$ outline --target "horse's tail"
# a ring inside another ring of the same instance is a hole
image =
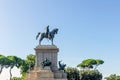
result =
[[[42,32],[39,32],[36,37],[36,41],[37,40],[39,36],[41,33]]]

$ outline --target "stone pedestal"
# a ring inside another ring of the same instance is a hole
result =
[[[53,45],[40,45],[42,46],[38,45],[35,49],[36,53],[36,65],[37,67],[41,67],[41,65],[42,67],[41,62],[44,62],[42,61],[46,59],[46,58],[52,62],[51,68],[53,72],[54,71],[57,70],[57,58],[59,49],[55,46]]]
[[[54,80],[54,79],[53,76],[54,78],[54,73],[50,70],[48,69],[44,70],[46,69],[42,70],[40,68],[36,67],[32,72],[31,70],[28,74],[27,72],[26,79],[27,80]]]
[[[64,71],[59,71],[57,66],[58,58],[57,60],[58,54],[59,49],[54,45],[38,45],[35,49],[34,47],[36,54],[36,61],[35,65],[34,70],[33,70],[28,73],[27,72],[26,79],[27,80],[67,80],[67,76],[66,73],[62,72]],[[51,62],[52,62],[51,66],[42,68],[41,62],[43,62],[46,58]]]

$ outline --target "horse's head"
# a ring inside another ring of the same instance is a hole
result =
[[[56,35],[58,32],[58,28],[56,28],[55,31]]]
[[[58,32],[58,28],[56,28],[52,30],[53,34],[57,34]]]

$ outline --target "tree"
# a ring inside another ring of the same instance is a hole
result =
[[[84,60],[79,64],[76,66],[81,68],[84,70],[80,70],[80,80],[102,80],[102,74],[97,70],[96,69],[99,65],[104,63],[104,61],[99,59],[88,59]]]
[[[26,73],[29,69],[29,64],[28,60],[23,60],[23,65],[20,67],[21,71],[22,74]]]
[[[2,55],[0,55],[0,74],[5,66],[5,68],[8,68],[9,66],[9,59],[6,57]]]
[[[80,80],[79,74],[79,70],[77,68],[67,67],[69,68],[65,68],[67,69],[65,70],[67,74],[67,79],[70,80]]]
[[[30,70],[34,68],[35,64],[35,55],[31,54],[27,55],[27,56],[25,60],[23,60],[23,63],[21,67],[20,67],[23,79],[26,77],[26,73]]]
[[[19,67],[23,64],[23,60],[20,58],[16,56],[7,56],[8,60],[9,59],[7,63],[5,63],[9,66],[7,67],[10,67],[9,74],[10,72],[10,80],[12,77],[12,75],[11,70],[14,69],[12,68],[16,66],[17,68],[21,68]]]
[[[109,76],[104,78],[107,80],[120,80],[120,75],[112,74]]]
[[[96,70],[98,66],[104,63],[104,61],[99,59],[96,59],[96,63],[97,63],[95,67]]]
[[[87,60],[83,60],[82,63],[79,64],[78,67],[82,67],[84,69],[90,69],[94,67],[92,66],[96,64],[96,61],[93,59],[85,59]]]
[[[26,59],[28,62],[30,70],[31,69],[33,69],[35,65],[35,55],[31,54],[30,54],[28,55],[27,55]]]
[[[5,61],[5,59],[6,57],[2,55],[0,55],[0,74],[1,74],[4,67]]]
[[[10,72],[10,80],[11,80],[12,76],[11,69],[12,71],[13,67],[17,66],[15,67],[20,68],[23,64],[23,60],[20,58],[16,56],[8,56],[6,57],[2,55],[0,55],[0,74],[5,66],[5,68],[8,68],[10,67],[9,74]]]
[[[81,67],[83,69],[94,69],[92,68],[96,69],[99,65],[104,63],[104,61],[99,59],[85,59],[87,60],[83,60],[82,63],[78,64],[77,67]]]
[[[80,80],[102,80],[102,74],[97,70],[80,70]]]

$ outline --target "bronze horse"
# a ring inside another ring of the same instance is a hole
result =
[[[39,44],[40,45],[41,45],[41,41],[45,38],[49,39],[50,40],[51,40],[53,46],[53,41],[55,34],[59,33],[58,32],[58,28],[56,28],[51,31],[49,31],[49,24],[46,28],[45,32],[40,33],[42,32],[40,32],[37,34],[36,39],[37,40],[40,35]]]

